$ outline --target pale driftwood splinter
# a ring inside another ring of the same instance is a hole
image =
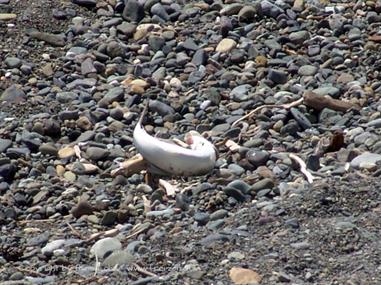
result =
[[[176,192],[178,192],[178,191],[175,186],[172,185],[168,182],[162,179],[159,179],[159,185],[163,187],[165,190],[168,197],[174,197],[176,196]]]
[[[289,157],[298,163],[300,167],[301,172],[304,174],[307,179],[308,183],[312,184],[315,178],[307,169],[307,167],[305,163],[301,158],[296,155],[290,152]]]
[[[139,154],[119,164],[119,167],[111,171],[111,176],[116,177],[114,176],[121,175],[130,176],[134,174],[139,173],[143,170],[147,169],[147,163],[144,159],[144,158]]]

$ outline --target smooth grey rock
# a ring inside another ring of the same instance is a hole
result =
[[[271,179],[267,178],[266,178],[259,181],[252,185],[251,190],[253,192],[257,192],[263,189],[272,189],[274,187],[274,183]]]
[[[261,12],[262,15],[267,16],[274,18],[278,17],[279,14],[284,13],[284,10],[282,9],[278,6],[266,0],[260,2]]]
[[[246,101],[248,98],[248,94],[251,89],[252,86],[248,84],[243,84],[245,85],[240,85],[234,88],[230,93],[230,97],[234,98],[232,99],[239,102]]]
[[[144,8],[142,4],[138,1],[136,0],[127,0],[125,7],[122,13],[123,20],[135,22],[140,22],[144,17]]]
[[[303,30],[299,31],[290,33],[289,38],[292,43],[297,44],[301,44],[305,41],[309,39],[310,36],[308,32]]]
[[[17,85],[12,85],[5,90],[4,90],[1,96],[0,97],[0,102],[3,101],[3,102],[12,103],[18,103],[26,101],[27,98],[25,92],[21,89],[17,87],[15,86]]]
[[[259,150],[250,150],[246,153],[246,157],[250,163],[256,167],[258,167],[264,165],[265,165],[268,160],[270,155],[269,154],[268,152]]]
[[[353,159],[350,163],[350,165],[354,168],[360,169],[365,167],[369,165],[375,165],[379,162],[381,161],[381,154],[377,154],[368,152],[365,152],[361,154]]]
[[[318,70],[319,69],[315,66],[311,65],[304,65],[300,67],[298,71],[298,74],[302,76],[312,76],[316,74]]]
[[[167,12],[161,3],[157,3],[153,5],[150,10],[151,14],[154,15],[158,16],[160,18],[165,21],[168,21],[170,18]]]
[[[4,61],[4,62],[8,68],[18,68],[20,67],[22,63],[21,59],[20,59],[16,57],[7,57]]]
[[[12,144],[12,141],[7,139],[1,139],[0,137],[0,153],[2,153],[6,151]]]
[[[96,161],[105,159],[109,154],[110,152],[106,149],[98,147],[88,147],[86,151],[86,155],[90,158],[89,159]]]

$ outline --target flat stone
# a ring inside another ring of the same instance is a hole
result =
[[[238,18],[240,22],[248,22],[254,19],[254,18],[257,13],[257,9],[253,6],[245,6],[241,8],[238,14]]]
[[[53,144],[49,143],[44,143],[39,146],[39,152],[42,152],[40,153],[48,155],[57,156],[58,154],[58,150]]]
[[[373,165],[375,166],[377,163],[381,161],[381,154],[377,154],[368,152],[365,152],[361,154],[353,159],[350,163],[350,165],[354,168],[360,169],[363,168],[368,168]]]
[[[310,36],[308,32],[303,30],[299,31],[290,33],[289,38],[292,43],[297,44],[301,44],[305,41],[309,39]]]
[[[284,71],[280,70],[270,69],[268,73],[268,79],[269,79],[275,83],[278,84],[285,84],[288,80],[288,74]]]
[[[65,147],[61,148],[58,152],[58,157],[62,159],[68,158],[73,156],[75,155],[75,151],[73,147]]]
[[[117,30],[121,33],[127,36],[131,36],[135,33],[137,26],[135,24],[128,22],[124,22],[117,26]]]
[[[223,15],[229,16],[238,14],[238,13],[243,7],[243,5],[239,3],[232,3],[227,5],[223,8],[220,10],[220,14]]]
[[[13,141],[6,139],[1,139],[0,137],[0,153],[4,153],[10,146],[11,148],[12,142]]]
[[[311,65],[303,65],[305,66],[301,66],[298,71],[298,74],[302,76],[312,76],[316,74],[318,70],[319,69],[315,66]]]
[[[134,262],[135,262],[136,258],[130,253],[126,250],[115,250],[108,256],[105,259],[101,264],[110,268],[114,268],[117,265],[121,266],[130,264]]]
[[[43,41],[53,46],[62,47],[66,45],[66,43],[65,36],[61,34],[54,34],[43,32],[38,31],[33,29],[34,30],[28,30],[27,33],[29,36],[38,40]]]
[[[7,57],[4,61],[4,62],[8,68],[18,68],[20,67],[22,63],[21,59],[20,59],[16,57]]]
[[[262,15],[271,17],[275,19],[275,18],[279,16],[279,14],[284,13],[284,10],[278,6],[274,4],[269,1],[265,0],[260,2],[261,9],[261,13]]]
[[[243,84],[245,85],[240,85],[234,88],[230,93],[230,97],[234,100],[238,102],[240,102],[248,100],[248,94],[251,89],[252,86],[248,84]]]
[[[301,112],[296,108],[291,108],[290,111],[292,115],[298,123],[303,129],[308,129],[312,127],[312,124],[308,118]]]
[[[17,85],[12,85],[6,89],[2,94],[0,97],[0,102],[14,103],[18,103],[26,101],[27,98],[26,95],[23,90],[17,87],[15,86]]]
[[[229,276],[233,283],[236,284],[244,284],[259,285],[262,279],[262,277],[256,272],[250,269],[238,267],[232,267],[229,272]]]
[[[90,158],[89,159],[96,161],[106,159],[110,152],[106,149],[105,149],[98,147],[88,147],[86,151],[86,155]]]
[[[217,46],[216,49],[217,52],[226,53],[230,52],[231,50],[235,48],[237,44],[233,39],[225,38],[226,39],[222,39]]]
[[[273,180],[269,179],[268,177],[257,182],[252,185],[251,190],[253,192],[257,192],[264,189],[272,189],[274,187],[274,183]]]

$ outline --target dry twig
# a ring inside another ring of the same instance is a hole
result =
[[[301,98],[297,100],[286,104],[280,104],[268,105],[268,104],[260,106],[250,112],[242,117],[233,122],[232,127],[233,127],[239,123],[240,122],[248,118],[249,118],[259,111],[265,108],[278,108],[289,109],[291,108],[299,105],[302,104],[303,100],[303,98]]]

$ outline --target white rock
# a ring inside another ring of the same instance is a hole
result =
[[[41,252],[45,255],[49,255],[53,253],[53,251],[54,251],[64,246],[65,244],[65,239],[57,239],[59,240],[54,240],[45,245],[41,250]]]

